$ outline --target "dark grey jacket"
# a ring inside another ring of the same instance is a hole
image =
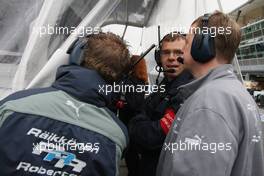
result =
[[[179,94],[183,94],[187,98],[177,114],[172,127],[166,139],[161,153],[157,170],[157,176],[161,175],[168,176],[172,175],[177,176],[264,176],[263,138],[261,133],[260,118],[257,106],[247,91],[237,79],[234,73],[231,65],[223,65],[212,70],[205,76],[179,88]]]

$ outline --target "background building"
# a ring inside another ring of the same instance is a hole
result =
[[[264,0],[251,0],[246,4],[234,10],[230,14],[242,27],[242,38],[237,54],[241,71],[245,81],[254,81],[258,82],[261,89],[264,89],[264,75]]]

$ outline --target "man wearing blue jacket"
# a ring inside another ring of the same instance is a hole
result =
[[[93,34],[83,39],[79,39],[73,46],[71,53],[71,64],[59,67],[57,71],[56,80],[51,87],[26,90],[18,92],[9,96],[0,102],[0,176],[6,176],[15,175],[19,176],[24,175],[48,175],[52,176],[63,175],[69,175],[73,176],[78,175],[93,176],[97,175],[108,176],[114,176],[118,174],[119,163],[122,153],[126,146],[128,141],[126,128],[108,108],[111,101],[110,95],[105,93],[105,87],[111,85],[114,81],[118,81],[122,77],[123,71],[130,67],[129,52],[126,45],[120,38],[113,34],[109,33],[101,33],[97,34]]]
[[[231,64],[239,44],[241,35],[239,26],[226,15],[220,12],[216,12],[212,14],[205,14],[194,21],[188,34],[186,44],[184,48],[184,65],[195,76],[196,80],[179,88],[177,93],[185,99],[183,104],[179,110],[164,143],[160,157],[157,172],[157,176],[246,176],[264,176],[264,170],[263,139],[260,126],[260,119],[258,108],[250,95],[242,84],[237,78],[234,72]]]

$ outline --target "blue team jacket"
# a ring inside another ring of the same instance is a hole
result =
[[[15,175],[19,176],[24,175],[46,175],[50,176],[69,175],[73,176],[78,175],[88,175],[95,176],[97,175],[108,176],[118,175],[118,165],[122,153],[128,142],[127,131],[123,124],[117,118],[107,107],[111,100],[109,95],[106,95],[102,88],[107,84],[96,71],[76,66],[63,66],[58,69],[56,80],[51,87],[45,88],[25,90],[16,93],[9,96],[0,102],[0,176],[6,176]]]

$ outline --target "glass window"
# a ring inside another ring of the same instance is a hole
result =
[[[261,24],[262,28],[264,28],[264,21],[262,21]]]
[[[239,55],[240,55],[240,50],[238,48],[236,54]]]
[[[255,30],[257,30],[261,29],[261,23],[257,23],[256,25],[255,23]]]
[[[246,40],[246,36],[244,35],[242,35],[242,37],[241,41],[242,41]]]
[[[243,47],[241,50],[241,53],[244,55],[248,55],[250,53],[250,49],[249,46],[245,46],[247,47]]]
[[[262,58],[264,56],[263,53],[258,53],[257,56],[258,58]]]
[[[256,44],[256,48],[257,52],[264,52],[264,43],[258,43],[260,44]]]
[[[256,38],[262,35],[262,34],[261,30],[258,30],[253,33],[254,37],[255,38]]]
[[[250,26],[246,28],[245,29],[246,34],[250,33],[252,29],[251,30],[252,26]]]
[[[250,53],[252,53],[256,52],[255,47],[255,45],[251,45],[250,48]]]
[[[251,59],[256,58],[256,55],[248,55],[243,58],[245,59]]]
[[[255,24],[251,26],[251,32],[254,32],[256,29],[256,24]]]
[[[247,59],[250,57],[247,55],[242,58]]]
[[[252,33],[248,33],[246,36],[247,41],[248,40],[253,38],[252,35]]]
[[[245,29],[241,29],[241,34],[242,36],[245,35]]]

